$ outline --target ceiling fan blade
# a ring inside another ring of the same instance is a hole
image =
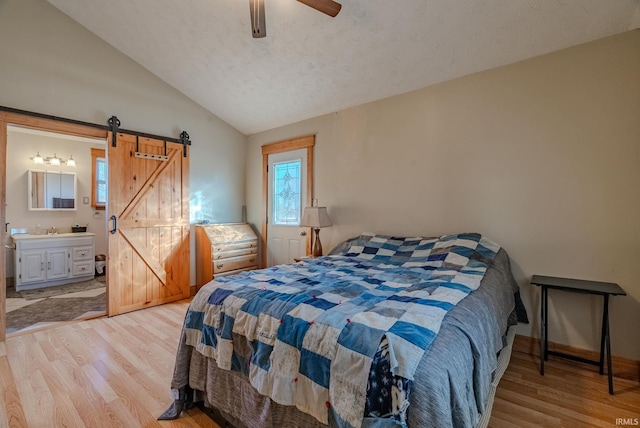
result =
[[[266,28],[265,15],[264,0],[249,0],[250,8],[251,20],[252,34],[253,38],[261,38],[266,37]]]
[[[298,0],[298,1],[307,5],[334,18],[340,11],[341,9],[341,4],[336,2],[332,0]]]

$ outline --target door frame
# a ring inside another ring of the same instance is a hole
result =
[[[0,246],[0,342],[6,341],[6,251],[4,244],[6,237],[5,227],[6,217],[4,206],[6,206],[6,177],[7,133],[7,125],[12,125],[23,126],[63,134],[93,138],[107,139],[107,131],[93,126],[59,120],[40,117],[8,111],[0,111],[0,168],[1,172],[0,185],[0,203],[3,208],[0,212],[0,241],[3,243]]]
[[[310,206],[313,199],[313,166],[315,139],[315,134],[293,138],[268,144],[262,146],[262,208],[261,243],[261,268],[267,267],[267,253],[268,233],[267,222],[269,214],[268,209],[268,173],[269,155],[284,152],[302,149],[306,149],[307,153],[307,178],[305,206]],[[308,228],[306,239],[306,255],[310,254],[311,248],[311,228]]]

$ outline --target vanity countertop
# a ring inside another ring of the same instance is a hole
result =
[[[70,233],[47,234],[15,234],[11,236],[15,240],[41,239],[47,239],[59,237],[58,238],[76,237],[91,236],[95,236],[95,233],[87,232],[83,232],[74,233]]]

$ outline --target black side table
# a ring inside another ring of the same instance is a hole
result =
[[[532,275],[531,284],[541,287],[541,361],[540,374],[544,376],[544,361],[548,360],[548,355],[553,355],[599,366],[599,373],[603,375],[604,363],[604,356],[606,350],[609,394],[613,395],[613,383],[612,378],[608,304],[610,295],[626,295],[625,291],[620,288],[618,284],[612,283],[535,275]],[[567,292],[583,293],[603,296],[604,300],[599,361],[591,360],[576,356],[548,349],[548,289],[554,289]]]

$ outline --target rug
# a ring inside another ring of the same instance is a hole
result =
[[[65,298],[47,298],[19,309],[13,310],[6,314],[6,333],[10,334],[44,323],[52,324],[58,322],[70,321],[79,319],[89,313],[93,316],[98,313],[106,314],[106,293],[102,293],[94,297],[79,298],[75,297]]]
[[[32,300],[57,296],[72,293],[105,287],[105,284],[95,279],[92,279],[87,281],[56,286],[40,288],[29,290],[18,291],[21,297],[27,300]]]

